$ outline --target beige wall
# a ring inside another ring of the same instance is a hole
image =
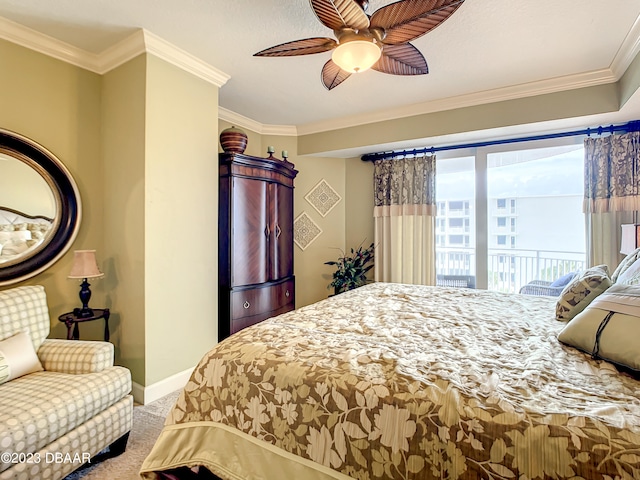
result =
[[[82,203],[83,216],[78,235],[69,252],[44,273],[20,283],[24,285],[40,284],[45,286],[51,315],[52,337],[66,337],[66,328],[56,319],[59,315],[79,305],[78,293],[79,287],[78,282],[66,279],[71,267],[74,249],[97,249],[99,261],[104,254],[103,227],[101,219],[103,210],[104,188],[102,179],[100,114],[101,110],[101,77],[85,70],[54,59],[0,39],[0,127],[22,134],[49,149],[68,169],[78,185]],[[91,305],[105,305],[105,281],[93,281]]]
[[[346,208],[345,215],[345,233],[346,243],[349,248],[362,244],[366,246],[374,242],[374,222],[373,218],[374,200],[373,173],[373,162],[363,162],[359,156],[345,160],[345,179],[346,191],[345,204]]]
[[[217,340],[217,282],[218,243],[217,226],[218,202],[217,134],[218,88],[152,55],[147,55],[146,112],[145,201],[145,235],[146,384],[152,384],[174,374],[195,366],[202,356]]]
[[[21,133],[51,150],[71,172],[79,187],[83,209],[80,231],[70,251],[48,270],[22,284],[43,284],[47,290],[54,337],[63,338],[67,332],[56,316],[79,305],[78,282],[66,279],[75,249],[96,249],[99,264],[106,276],[92,282],[91,306],[111,308],[110,337],[116,348],[116,362],[130,368],[134,382],[146,386],[193,367],[217,337],[217,128],[218,88],[151,55],[141,55],[102,76],[87,71],[5,41],[0,41],[0,54],[3,70],[0,80],[0,94],[0,127]],[[103,322],[90,322],[80,327],[82,339],[102,339]]]
[[[103,106],[103,171],[105,198],[103,221],[104,250],[103,257],[104,284],[107,294],[107,306],[113,311],[110,323],[111,339],[116,347],[116,362],[131,369],[133,381],[145,386],[145,317],[147,313],[145,302],[145,190],[145,123],[146,55],[141,55],[104,75],[102,92]]]

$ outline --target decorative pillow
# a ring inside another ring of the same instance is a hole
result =
[[[620,285],[616,284],[596,299],[582,312],[574,317],[558,335],[558,340],[593,356],[630,369],[640,374],[640,286]]]
[[[0,384],[4,383],[24,375],[35,372],[42,371],[43,368],[35,352],[30,335],[26,332],[20,332],[4,340],[0,341]]]
[[[594,299],[610,287],[612,283],[608,275],[608,267],[604,264],[587,269],[579,274],[569,283],[565,287],[561,293],[556,305],[556,318],[559,320],[570,320],[585,309],[589,304]]]
[[[620,275],[631,266],[634,262],[640,258],[640,247],[626,256],[620,263],[616,268],[611,276],[611,280],[614,284],[617,282]]]
[[[579,272],[570,272],[560,277],[554,281],[548,286],[552,287],[563,287],[567,285],[578,273]]]

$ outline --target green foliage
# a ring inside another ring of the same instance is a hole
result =
[[[369,247],[365,249],[361,246],[356,250],[351,248],[349,257],[342,251],[342,256],[336,261],[325,262],[326,265],[334,265],[337,267],[333,275],[333,279],[327,288],[333,288],[336,294],[362,286],[368,282],[366,276],[367,272],[373,268],[374,250],[374,242]]]

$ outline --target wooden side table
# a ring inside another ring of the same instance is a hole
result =
[[[108,322],[110,314],[109,309],[97,309],[93,308],[93,315],[88,317],[79,317],[73,312],[68,312],[59,316],[59,321],[65,323],[67,330],[67,340],[79,340],[79,329],[78,324],[82,322],[97,320],[103,318],[105,321],[104,340],[109,342],[109,329]]]

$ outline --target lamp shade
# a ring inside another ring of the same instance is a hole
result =
[[[333,50],[332,57],[333,62],[337,64],[342,70],[352,73],[359,73],[369,69],[378,61],[381,55],[381,48],[372,41],[359,39],[361,40],[354,40],[343,43]]]
[[[620,253],[627,255],[631,253],[639,247],[640,247],[640,225],[636,224],[622,224],[621,227],[621,244]]]
[[[97,264],[95,250],[78,250],[74,252],[74,261],[68,278],[94,278],[101,277],[104,275],[100,270]]]

